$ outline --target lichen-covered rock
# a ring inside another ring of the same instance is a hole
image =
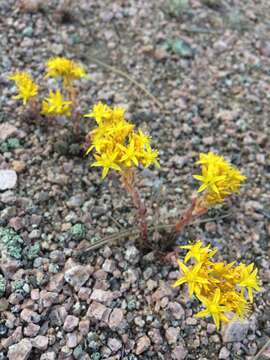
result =
[[[22,255],[22,248],[21,243],[22,245],[23,241],[19,235],[12,229],[7,227],[0,227],[0,252],[2,253],[2,257],[6,255],[7,255],[16,259],[20,260]]]
[[[70,232],[72,236],[75,240],[80,240],[84,238],[86,234],[86,230],[84,225],[79,223],[77,224],[75,224],[70,230]]]

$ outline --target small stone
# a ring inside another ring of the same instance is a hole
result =
[[[32,345],[30,340],[26,339],[22,339],[19,343],[11,346],[10,347],[8,351],[8,359],[11,360],[27,360],[30,354],[32,349]]]
[[[17,183],[17,175],[15,171],[13,170],[0,170],[0,190],[4,190],[11,189],[15,187]]]
[[[14,171],[15,169],[16,173],[21,173],[25,171],[26,167],[26,163],[22,161],[18,161],[14,160],[12,163],[12,167]]]
[[[23,309],[20,315],[21,319],[26,322],[29,323],[39,323],[40,319],[40,315],[37,313],[29,309],[25,308],[26,309]]]
[[[219,359],[223,359],[224,360],[229,359],[230,355],[230,351],[225,347],[222,347],[219,354]]]
[[[24,328],[24,332],[23,330],[25,336],[29,337],[33,337],[37,335],[40,329],[40,326],[36,324],[30,323]]]
[[[116,268],[116,265],[114,261],[109,259],[106,259],[104,263],[103,264],[102,268],[105,272],[112,273],[113,273]]]
[[[150,340],[146,335],[141,337],[140,337],[137,342],[136,350],[135,351],[136,355],[140,355],[141,354],[147,350],[148,350],[151,344]]]
[[[9,220],[9,226],[11,227],[16,231],[20,230],[23,226],[22,219],[19,217],[14,217]]]
[[[63,289],[64,283],[64,274],[62,273],[57,273],[51,277],[50,281],[47,287],[47,290],[51,292],[58,293]]]
[[[185,317],[185,311],[181,305],[179,303],[175,302],[170,302],[172,303],[169,303],[168,307],[172,314],[175,319],[179,320]]]
[[[51,351],[49,352],[47,352],[41,355],[40,360],[56,360],[56,356],[55,352]]]
[[[118,308],[114,308],[112,312],[111,313],[109,320],[109,327],[113,330],[115,330],[121,327],[122,323],[124,319],[124,314],[122,309]]]
[[[119,339],[113,338],[109,338],[108,343],[107,343],[112,352],[115,353],[119,350],[121,349],[122,345],[121,341],[117,340]]]
[[[159,345],[163,343],[163,337],[162,337],[159,329],[152,328],[154,329],[150,330],[148,334],[151,339],[151,341],[155,344]]]
[[[173,327],[169,327],[166,331],[165,334],[166,339],[170,345],[172,344],[176,344],[179,334],[179,329]]]
[[[177,360],[184,360],[186,357],[188,353],[188,351],[184,348],[185,347],[181,344],[177,346],[173,349],[172,354],[172,359]]]
[[[9,138],[10,137],[15,135],[17,131],[17,128],[11,124],[7,123],[2,123],[4,124],[0,124],[0,141],[3,142]]]
[[[245,339],[246,336],[249,328],[249,322],[247,321],[232,321],[225,327],[223,335],[223,341],[224,343],[231,342],[240,342]]]
[[[90,297],[90,299],[98,302],[105,303],[109,302],[113,300],[113,293],[111,291],[107,291],[100,289],[94,289]]]
[[[77,265],[65,271],[64,277],[67,283],[68,283],[77,290],[79,290],[81,286],[83,286],[89,278],[93,270],[90,266],[88,266]]]
[[[79,333],[84,336],[88,334],[90,326],[90,321],[88,319],[84,319],[79,322]]]
[[[73,333],[68,333],[66,337],[67,341],[66,342],[66,346],[69,348],[75,348],[78,344],[78,340],[76,332],[71,332]]]
[[[42,351],[46,350],[48,346],[48,338],[49,337],[40,335],[36,337],[32,340],[32,346]]]
[[[42,0],[21,0],[21,7],[24,11],[31,12],[36,12],[40,9],[42,2]]]
[[[135,264],[139,261],[139,257],[140,253],[139,251],[136,247],[132,245],[133,246],[128,246],[125,253],[125,259],[130,262],[130,263]]]
[[[26,27],[22,32],[22,35],[28,37],[32,37],[33,33],[33,27],[31,26]]]
[[[108,317],[110,310],[109,308],[108,308],[104,305],[98,302],[94,301],[93,301],[91,305],[90,305],[86,316],[90,318],[90,319],[92,318],[97,321],[106,321]]]
[[[63,328],[66,332],[71,332],[77,327],[79,323],[79,319],[76,317],[72,315],[68,315],[65,320]]]

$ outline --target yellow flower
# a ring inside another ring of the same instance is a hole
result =
[[[234,167],[229,163],[221,156],[215,154],[211,152],[207,154],[200,153],[200,160],[196,162],[202,166],[202,174],[192,176],[197,180],[198,180],[203,184],[199,187],[198,192],[204,192],[204,197],[206,202],[210,205],[223,202],[226,197],[233,193],[236,193],[240,190],[241,183],[247,178],[241,174],[239,170]]]
[[[216,254],[217,250],[217,249],[210,251],[210,245],[206,246],[207,247],[202,247],[203,244],[201,240],[198,240],[195,245],[190,245],[180,246],[180,248],[189,250],[185,257],[184,262],[186,263],[192,258],[196,259],[197,262],[203,262],[207,259],[211,258],[212,257]]]
[[[243,264],[236,266],[234,261],[228,264],[222,261],[220,262],[214,262],[211,258],[216,252],[216,250],[211,250],[209,246],[203,248],[203,244],[201,240],[193,245],[182,246],[180,247],[188,250],[185,260],[186,263],[191,259],[195,259],[195,265],[187,267],[179,259],[178,262],[183,274],[172,286],[175,287],[188,282],[190,297],[194,293],[197,298],[206,308],[194,316],[201,317],[211,315],[214,319],[215,324],[219,329],[221,320],[227,322],[228,320],[224,313],[228,312],[232,313],[232,320],[239,318],[243,319],[249,314],[253,297],[253,290],[262,291],[258,284],[257,271],[254,267],[253,263],[247,266]],[[247,299],[248,294],[249,300]]]
[[[101,124],[102,120],[110,118],[112,114],[112,112],[109,106],[100,102],[99,102],[93,106],[93,110],[88,114],[84,115],[84,117],[95,118],[96,121],[98,125]]]
[[[94,166],[103,166],[103,178],[107,175],[110,168],[120,172],[128,171],[129,168],[140,166],[147,167],[153,164],[159,165],[157,161],[158,151],[151,149],[150,142],[150,137],[141,131],[137,132],[134,129],[134,125],[124,118],[125,112],[123,108],[115,106],[111,107],[101,102],[99,102],[93,106],[93,110],[84,117],[91,117],[95,118],[97,125],[89,134],[89,138],[91,143],[86,153],[87,154],[94,150],[94,155],[97,160]]]
[[[71,106],[72,102],[70,101],[65,101],[60,91],[58,89],[55,93],[51,90],[48,98],[45,98],[42,103],[42,114],[49,115],[61,115],[70,116],[71,114]]]
[[[210,300],[202,296],[198,295],[199,299],[206,308],[206,309],[201,311],[196,314],[195,315],[196,318],[210,316],[212,316],[216,326],[219,331],[221,321],[228,322],[228,318],[224,315],[224,311],[225,313],[231,309],[227,307],[222,304],[221,293],[219,288],[215,290],[214,297]]]
[[[245,264],[240,264],[237,269],[238,270],[240,274],[240,278],[238,284],[240,287],[248,289],[248,293],[250,302],[253,302],[253,289],[257,291],[261,291],[262,290],[259,285],[257,275],[258,270],[256,267],[254,270],[254,264],[252,263],[247,266],[243,265]]]
[[[63,79],[64,86],[70,86],[74,80],[79,79],[85,76],[86,74],[84,69],[77,63],[73,61],[63,57],[56,57],[54,58],[50,58],[47,63],[47,74],[46,72],[45,78],[52,77],[59,77]]]
[[[157,166],[157,167],[161,167],[160,166],[157,160],[159,154],[158,150],[152,150],[151,146],[148,144],[146,144],[146,150],[143,151],[141,155],[142,160],[141,158],[142,165],[146,168],[153,164]]]
[[[117,152],[112,152],[110,153],[103,153],[100,155],[95,155],[95,157],[97,161],[92,164],[91,166],[94,167],[103,167],[102,176],[103,179],[107,176],[109,169],[113,169],[117,171],[121,171],[121,170],[120,166],[116,163]]]
[[[29,75],[25,72],[16,72],[16,73],[10,76],[9,79],[14,80],[18,89],[18,95],[13,98],[18,99],[22,99],[24,105],[28,102],[30,98],[37,96],[38,92],[38,86],[34,83]]]
[[[186,267],[186,265],[180,261],[178,259],[178,264],[184,275],[171,286],[175,288],[185,283],[187,283],[189,288],[189,294],[190,298],[194,292],[196,295],[200,293],[201,287],[203,284],[207,284],[209,283],[208,279],[200,274],[201,266],[203,264],[199,263],[197,264],[191,268]]]

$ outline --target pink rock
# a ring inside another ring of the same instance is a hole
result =
[[[151,344],[150,340],[146,335],[141,337],[140,337],[137,342],[136,350],[135,351],[136,355],[140,355],[141,354],[147,350],[148,350]]]
[[[23,309],[20,315],[21,319],[26,322],[31,323],[38,323],[40,320],[40,315],[33,311],[29,309],[25,308],[26,309]]]
[[[185,317],[185,312],[183,308],[179,303],[175,302],[170,302],[172,303],[169,303],[168,307],[172,314],[175,319],[179,320]]]
[[[186,349],[185,349],[183,345],[181,345],[181,344],[177,346],[173,349],[172,354],[172,359],[177,360],[184,360],[186,357],[188,353]]]
[[[117,340],[119,339],[113,338],[109,338],[108,343],[108,345],[112,352],[115,353],[119,350],[121,349],[122,345],[121,341]]]
[[[84,319],[79,322],[79,330],[80,334],[84,335],[84,336],[88,334],[90,326],[90,321],[88,319]]]
[[[78,291],[82,286],[86,283],[93,271],[93,269],[91,266],[87,266],[77,265],[65,271],[64,277],[66,282],[68,283]]]
[[[12,335],[5,339],[2,339],[1,343],[4,348],[8,348],[15,343],[18,343],[22,338],[22,327],[20,326],[15,329],[15,330],[12,334]]]
[[[10,347],[8,351],[8,359],[11,360],[26,360],[28,359],[32,349],[32,345],[30,340],[28,339],[22,339],[19,343],[11,346]]]
[[[89,307],[86,316],[91,319],[93,319],[97,321],[107,321],[110,311],[111,310],[104,305],[98,302],[94,301],[93,301],[91,305]]]
[[[165,335],[166,339],[170,345],[176,343],[179,335],[179,327],[178,329],[173,327],[168,327],[170,328],[166,329]]]
[[[20,230],[23,227],[22,220],[20,217],[14,217],[9,220],[9,225],[16,231]]]
[[[11,124],[7,123],[2,123],[4,124],[0,124],[0,138],[1,142],[6,140],[10,137],[15,135],[17,131],[17,128]]]
[[[76,317],[72,315],[68,315],[65,320],[63,327],[63,329],[67,332],[71,332],[77,327],[79,323],[79,319]]]
[[[91,300],[97,301],[102,303],[106,303],[112,301],[114,297],[112,292],[111,291],[107,291],[100,289],[94,289],[90,297]]]
[[[46,336],[38,335],[40,336],[36,336],[32,341],[32,346],[38,349],[43,351],[47,349],[48,345],[48,337]]]
[[[117,330],[115,329],[120,328],[124,319],[124,314],[122,309],[118,308],[114,308],[112,312],[111,313],[109,320],[109,327],[113,330]]]
[[[29,337],[33,337],[37,335],[40,329],[40,326],[36,324],[30,323],[24,328],[24,335]]]
[[[59,293],[63,289],[64,281],[64,274],[62,273],[58,273],[54,275],[53,275],[50,280],[49,285],[48,283],[47,290],[50,292]]]

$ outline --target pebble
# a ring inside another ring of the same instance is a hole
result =
[[[178,328],[170,327],[167,329],[166,330],[165,335],[166,339],[170,345],[172,344],[176,344],[176,343],[178,339],[179,334],[179,330]]]
[[[122,345],[121,341],[117,340],[119,339],[113,338],[109,338],[107,343],[109,348],[110,348],[113,353],[115,353],[119,350],[121,349]]]
[[[247,321],[232,321],[225,327],[223,335],[223,341],[224,343],[231,342],[240,342],[245,339],[246,336],[249,328],[249,322]]]
[[[8,351],[8,359],[11,360],[26,360],[28,359],[32,349],[32,345],[30,340],[28,339],[22,339],[20,342],[11,346],[10,347]]]
[[[1,191],[15,188],[17,183],[17,175],[15,171],[13,170],[0,170],[0,189]]]
[[[69,348],[75,348],[78,344],[78,340],[77,333],[75,332],[71,332],[73,333],[68,333],[66,336],[66,346]]]
[[[112,330],[116,330],[122,327],[122,323],[124,319],[124,315],[123,310],[119,308],[115,308],[111,313],[109,320],[109,326]]]
[[[29,337],[33,337],[37,335],[40,329],[40,326],[36,324],[33,323],[29,323],[24,329],[24,335]]]
[[[14,160],[12,163],[12,167],[15,172],[18,173],[23,173],[26,169],[26,163],[22,161],[20,161]]]
[[[92,318],[97,321],[107,321],[109,316],[110,310],[109,308],[108,308],[104,305],[98,302],[94,301],[93,301],[89,307],[87,313],[86,317]]]
[[[150,339],[146,335],[141,337],[140,337],[137,342],[137,345],[135,351],[136,355],[140,355],[141,354],[147,350],[148,350],[151,345]]]
[[[7,123],[4,123],[0,124],[0,141],[2,142],[6,141],[9,137],[11,137],[15,135],[17,131],[17,129],[14,125]]]
[[[125,252],[125,259],[132,264],[134,264],[138,263],[139,259],[140,252],[139,251],[136,247],[132,245],[133,246],[128,246]]]
[[[88,266],[77,265],[65,271],[64,276],[65,279],[67,283],[68,283],[77,290],[86,283],[90,276],[93,271],[93,269],[89,266]]]
[[[177,360],[182,360],[186,359],[187,354],[188,356],[188,352],[184,347],[184,346],[180,344],[181,345],[176,346],[172,351],[172,359]]]
[[[90,299],[95,301],[103,303],[107,303],[113,300],[113,293],[111,291],[107,291],[100,289],[94,289],[90,297]]]
[[[76,317],[72,315],[68,315],[65,320],[63,327],[63,329],[67,332],[71,332],[77,327],[79,323],[79,319]]]
[[[25,308],[26,309],[23,309],[20,315],[21,319],[26,322],[29,323],[39,323],[40,319],[40,315],[37,313],[29,309]]]
[[[48,352],[47,352],[41,355],[40,360],[56,360],[56,353],[52,351]]]
[[[230,351],[225,347],[222,347],[219,354],[219,359],[223,359],[224,360],[229,359],[230,355]]]
[[[38,335],[40,336],[36,336],[32,341],[32,346],[42,351],[45,351],[47,349],[48,345],[48,337],[46,336]]]

